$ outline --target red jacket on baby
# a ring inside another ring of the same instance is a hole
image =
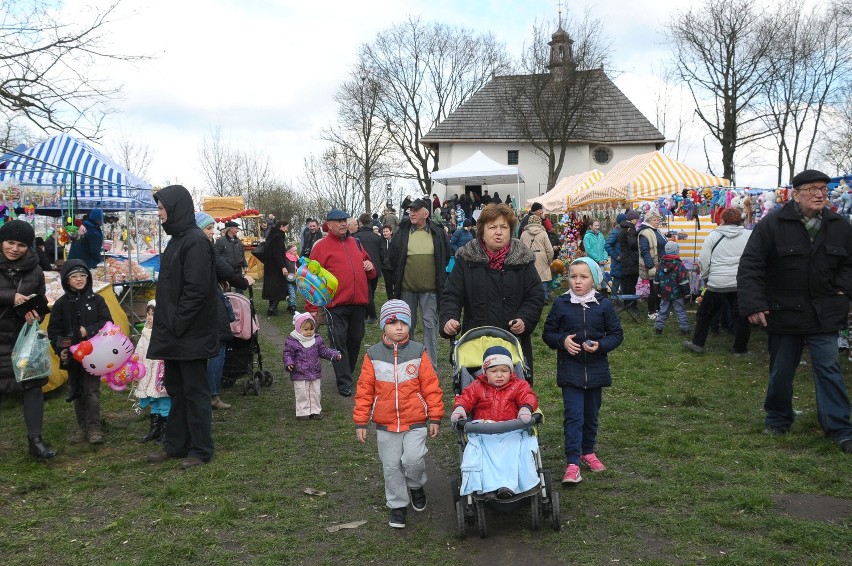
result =
[[[502,421],[512,420],[518,417],[518,411],[525,405],[529,407],[531,412],[537,411],[538,406],[537,397],[526,380],[521,379],[513,372],[508,382],[499,388],[489,383],[485,374],[481,374],[456,398],[454,407],[462,406],[471,419]]]

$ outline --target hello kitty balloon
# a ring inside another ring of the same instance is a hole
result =
[[[86,371],[92,375],[99,376],[114,390],[123,390],[129,382],[137,380],[144,376],[145,368],[134,354],[134,347],[130,339],[125,336],[119,327],[111,322],[107,322],[95,336],[70,347],[70,351],[76,361],[80,363]]]

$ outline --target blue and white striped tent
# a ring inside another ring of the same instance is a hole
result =
[[[3,156],[4,162],[0,167],[0,181],[8,180],[17,181],[23,185],[45,187],[53,190],[63,189],[62,199],[66,207],[73,198],[70,189],[73,185],[76,198],[75,208],[79,210],[98,208],[121,210],[156,209],[156,204],[152,197],[152,185],[137,177],[83,141],[62,133],[21,152],[12,152]]]

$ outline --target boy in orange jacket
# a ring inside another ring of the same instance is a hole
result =
[[[383,465],[386,501],[391,510],[389,526],[403,529],[406,525],[406,510],[410,501],[415,512],[425,510],[427,502],[423,487],[426,481],[425,462],[427,433],[432,439],[438,435],[440,422],[444,414],[443,395],[438,378],[424,346],[409,339],[411,312],[407,304],[400,300],[390,300],[382,307],[380,319],[384,334],[381,342],[369,348],[365,355],[357,387],[353,416],[358,441],[365,442],[370,419],[376,426],[378,452]]]

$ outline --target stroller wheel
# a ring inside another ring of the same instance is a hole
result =
[[[243,391],[243,395],[247,395],[249,390],[250,385],[249,384],[250,379],[246,379],[243,383],[242,390]]]
[[[268,387],[272,385],[273,381],[273,377],[271,373],[268,371],[263,371],[263,384]]]
[[[259,396],[261,385],[261,377],[260,377],[256,374],[253,379],[252,382],[252,386],[253,392],[255,396]]]
[[[553,530],[557,532],[561,530],[561,519],[560,515],[559,494],[558,492],[553,492],[551,495],[551,512],[550,519]]]
[[[229,377],[223,376],[221,385],[224,387],[228,387],[228,388],[232,387],[235,383],[235,379],[231,377]]]
[[[541,525],[542,503],[541,493],[539,492],[533,495],[530,499],[530,508],[531,526],[533,530],[539,530]]]
[[[466,539],[466,521],[464,505],[463,501],[457,500],[455,503],[457,523],[457,536],[461,539]]]
[[[457,478],[450,478],[450,488],[454,503],[458,503],[461,499],[460,496],[459,483]]]
[[[476,504],[477,516],[478,530],[480,538],[485,538],[487,535],[486,514],[485,511],[485,503],[480,501]]]

